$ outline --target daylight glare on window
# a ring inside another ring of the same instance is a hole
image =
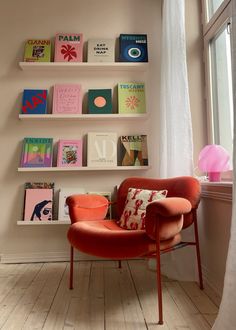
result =
[[[220,6],[223,2],[225,0],[208,0],[208,13],[209,19],[213,16],[216,11]]]
[[[232,154],[233,144],[233,106],[232,83],[231,51],[229,27],[228,22],[215,37],[210,41],[211,65],[211,83],[212,95],[213,117],[214,143],[222,145],[225,148]]]

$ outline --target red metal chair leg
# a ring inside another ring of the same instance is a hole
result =
[[[121,260],[118,260],[118,266],[119,270],[121,267],[122,269]]]
[[[73,261],[74,257],[74,249],[71,245],[70,254],[70,276],[69,289],[73,289],[73,263],[74,259]]]
[[[198,231],[197,220],[195,216],[194,225],[195,239],[196,245],[196,249],[197,261],[198,267],[199,281],[199,285],[201,290],[203,290],[203,279],[202,275],[201,260],[200,254],[199,241]]]
[[[160,247],[159,232],[159,228],[157,228],[156,239],[156,268],[157,284],[158,302],[159,321],[158,324],[163,324],[163,314],[162,297],[162,291],[161,276],[161,272],[160,253]]]

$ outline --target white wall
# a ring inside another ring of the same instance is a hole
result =
[[[2,50],[0,60],[1,121],[0,125],[1,143],[1,159],[0,184],[1,196],[0,200],[1,214],[0,239],[0,252],[3,260],[11,260],[20,261],[29,259],[40,260],[63,258],[68,254],[68,244],[66,238],[67,226],[17,226],[16,221],[21,219],[23,200],[23,184],[28,181],[48,181],[55,182],[56,189],[63,187],[83,187],[87,190],[111,190],[127,176],[143,176],[158,177],[159,161],[158,130],[161,28],[161,0],[97,0],[70,0],[66,1],[57,0],[34,2],[27,0],[17,3],[13,0],[9,0],[1,4],[0,23],[1,39]],[[116,131],[119,135],[126,134],[147,133],[149,140],[149,157],[152,168],[148,171],[136,172],[93,172],[83,173],[79,172],[57,173],[17,173],[21,150],[21,141],[26,136],[53,137],[55,142],[60,138],[75,138],[83,135],[92,130],[99,130]],[[150,69],[148,73],[97,73],[39,72],[35,73],[21,71],[18,66],[18,62],[22,60],[25,39],[34,38],[53,38],[57,32],[83,32],[85,41],[89,38],[98,37],[117,38],[120,33],[148,33]],[[89,88],[105,88],[114,87],[118,82],[133,79],[139,81],[145,80],[147,84],[147,103],[150,116],[148,120],[141,122],[72,122],[20,122],[18,118],[23,88],[50,88],[56,83],[78,82],[82,84],[84,92]],[[195,160],[205,138],[204,107],[202,85],[203,87],[202,49],[200,19],[200,6],[196,0],[187,0],[186,5],[186,18],[187,52],[190,89],[190,101],[193,121]]]

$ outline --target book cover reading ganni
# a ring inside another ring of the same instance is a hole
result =
[[[25,44],[24,57],[24,61],[27,62],[50,62],[51,60],[51,41],[46,39],[28,39]]]
[[[80,34],[73,34],[57,33],[55,39],[55,48],[54,61],[57,62],[82,62],[83,60],[83,34],[79,33]]]
[[[133,82],[130,82],[126,83],[119,83],[118,86],[118,112],[121,113],[131,113],[135,114],[140,113],[146,113],[145,89],[145,84],[142,82],[137,83]]]

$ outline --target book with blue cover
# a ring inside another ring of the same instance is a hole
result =
[[[23,92],[23,97],[21,110],[21,114],[33,114],[31,115],[38,114],[45,114],[47,111],[47,98],[48,92],[47,90],[35,89],[25,89]]]
[[[120,34],[119,40],[120,52],[120,61],[123,62],[148,62],[148,54],[147,39],[147,35],[145,34]]]

